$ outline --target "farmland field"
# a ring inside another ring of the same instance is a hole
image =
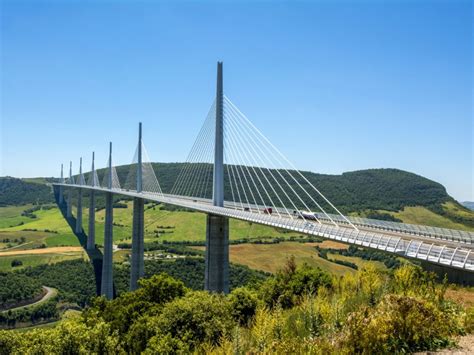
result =
[[[355,272],[355,270],[349,267],[337,264],[322,258],[318,255],[314,247],[316,245],[321,245],[322,243],[281,242],[276,244],[239,244],[230,246],[230,262],[245,265],[251,268],[273,273],[282,268],[289,257],[293,256],[297,264],[307,263],[309,265],[315,267],[319,267],[323,270],[333,274],[340,275],[350,272]],[[355,263],[359,266],[371,264],[375,265],[380,269],[386,269],[382,263],[371,261],[365,261],[359,258],[353,257],[346,257],[339,255],[330,255],[335,259],[344,259]],[[332,241],[330,247],[335,249],[339,248],[343,249],[347,246]],[[204,250],[204,247],[194,247],[194,249],[200,250]]]

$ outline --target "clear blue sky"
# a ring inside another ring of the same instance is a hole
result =
[[[115,163],[129,163],[133,157],[138,120],[144,123],[144,140],[153,161],[184,161],[215,94],[216,60],[224,60],[225,92],[256,125],[301,169],[334,174],[357,169],[389,167],[411,171],[440,182],[459,200],[474,200],[472,83],[473,9],[470,1],[383,1],[248,2],[56,1],[1,1],[1,175],[24,177],[58,175],[60,162],[66,163],[72,158],[77,166],[79,156],[83,154],[88,168],[92,149],[96,151],[98,165],[105,165],[108,140],[115,142]]]

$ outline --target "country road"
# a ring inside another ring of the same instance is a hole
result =
[[[85,250],[81,247],[77,247],[67,246],[65,247],[52,247],[48,248],[30,249],[24,250],[4,251],[0,251],[0,257],[3,256],[21,255],[44,254],[56,253],[73,252],[79,252]]]
[[[39,300],[33,303],[13,308],[7,309],[9,310],[5,310],[2,312],[13,311],[30,307],[43,303],[56,296],[58,292],[57,289],[45,286],[42,286],[45,291],[46,289],[46,294]]]

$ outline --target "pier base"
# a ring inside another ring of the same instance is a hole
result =
[[[104,238],[104,247],[102,269],[101,296],[102,294],[108,299],[113,299],[113,197],[112,193],[106,193],[105,198],[105,215]]]
[[[130,281],[130,290],[132,291],[138,288],[138,279],[144,276],[144,200],[139,198],[134,198],[133,205],[133,217],[132,240],[131,270]]]
[[[78,234],[82,233],[83,228],[82,227],[82,196],[83,192],[82,189],[79,189],[78,194],[77,208],[76,223],[75,230],[76,234]]]
[[[229,292],[229,222],[227,217],[208,214],[207,216],[206,231],[206,247],[205,270],[205,289],[212,292],[227,293]]]
[[[89,209],[88,224],[88,228],[87,245],[86,246],[87,250],[91,250],[95,249],[95,195],[95,191],[91,190],[90,192],[89,199]]]
[[[72,216],[72,197],[73,193],[72,189],[69,189],[67,192],[67,202],[66,200],[67,206],[67,215],[66,213],[67,218],[71,218]]]

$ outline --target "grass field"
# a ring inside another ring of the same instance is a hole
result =
[[[0,271],[9,271],[27,267],[30,266],[35,266],[43,264],[50,264],[62,261],[75,259],[82,258],[86,259],[87,257],[84,251],[79,252],[68,252],[56,253],[34,254],[6,256],[0,256]],[[23,265],[12,268],[11,263],[14,260],[20,260]]]
[[[60,212],[57,208],[35,211],[36,218],[21,217],[21,213],[30,206],[16,206],[0,208],[0,220],[3,224],[0,230],[0,270],[10,270],[12,260],[16,259],[22,261],[24,267],[84,257],[83,252],[71,252],[67,254],[54,252],[55,247],[65,246],[80,247],[79,241]],[[168,211],[156,207],[145,210],[145,242],[162,240],[173,241],[205,241],[205,214],[196,212]],[[294,233],[284,233],[273,228],[235,220],[230,220],[230,235],[231,239],[273,237],[287,237],[299,235]],[[114,237],[115,243],[122,241],[131,242],[132,208],[132,202],[127,202],[128,208],[114,208]],[[104,223],[104,210],[96,212],[96,244],[103,245]],[[129,251],[119,252],[114,253],[114,260],[119,261],[126,260],[125,256]],[[84,208],[83,213],[83,227],[87,232],[88,214],[88,209]],[[31,250],[30,254],[13,255],[3,254],[5,252]],[[1,243],[5,239],[12,240],[24,238],[25,242],[21,244],[11,243]],[[159,230],[169,232],[156,237],[155,230]],[[20,217],[23,225],[17,225]],[[38,255],[36,250],[40,250],[44,254]],[[46,245],[47,249],[37,249]],[[174,227],[168,229],[159,227]]]
[[[360,269],[370,264],[376,267],[377,269],[382,270],[387,270],[386,266],[381,262],[377,261],[370,261],[364,260],[358,257],[344,256],[344,255],[328,253],[328,258],[330,259],[346,261],[356,264],[359,268]]]
[[[21,222],[26,223],[32,220],[31,218],[20,215],[24,210],[32,207],[32,205],[27,205],[23,206],[0,207],[0,228],[6,228],[19,225]]]
[[[446,296],[447,298],[459,303],[466,307],[474,307],[474,288],[472,287],[460,287],[455,285],[451,285],[447,290],[446,292]]]
[[[171,211],[163,210],[156,206],[145,211],[145,241],[161,240],[172,241],[205,241],[205,226],[206,218],[205,214],[197,212]],[[230,220],[230,236],[231,240],[246,238],[252,239],[266,237],[287,237],[300,235],[296,233],[284,233],[274,228],[250,223],[237,220]],[[128,208],[120,208],[114,209],[114,240],[131,242],[132,214],[132,202],[127,203]],[[105,210],[96,212],[96,240],[98,244],[103,244],[103,234]],[[88,211],[84,210],[83,227],[87,228]],[[168,232],[156,237],[154,232],[155,230]],[[168,229],[159,227],[174,227]]]
[[[239,244],[230,246],[230,261],[234,263],[245,265],[251,268],[273,273],[282,268],[289,257],[294,256],[295,260],[298,265],[305,263],[315,267],[319,267],[323,270],[332,274],[341,275],[350,272],[355,272],[354,269],[334,263],[319,257],[314,247],[314,243],[283,242],[276,244]],[[376,265],[379,269],[386,269],[382,263],[369,261],[364,261],[358,258],[341,257],[352,262],[357,263],[358,266],[362,266],[368,263]],[[334,242],[332,242],[331,248],[345,248],[345,245]],[[194,247],[194,249],[200,250],[204,250],[204,247]],[[340,258],[340,255],[334,255],[333,258]]]
[[[424,207],[417,206],[415,207],[405,207],[402,211],[396,212],[385,212],[389,213],[395,217],[401,219],[404,223],[417,224],[422,224],[437,227],[454,229],[474,231],[474,228],[465,225],[460,223],[457,223],[448,218],[435,213],[431,211]],[[444,205],[451,211],[454,211],[454,205],[448,203]],[[461,213],[467,213],[464,211],[458,211]],[[474,213],[471,214],[474,216]]]

